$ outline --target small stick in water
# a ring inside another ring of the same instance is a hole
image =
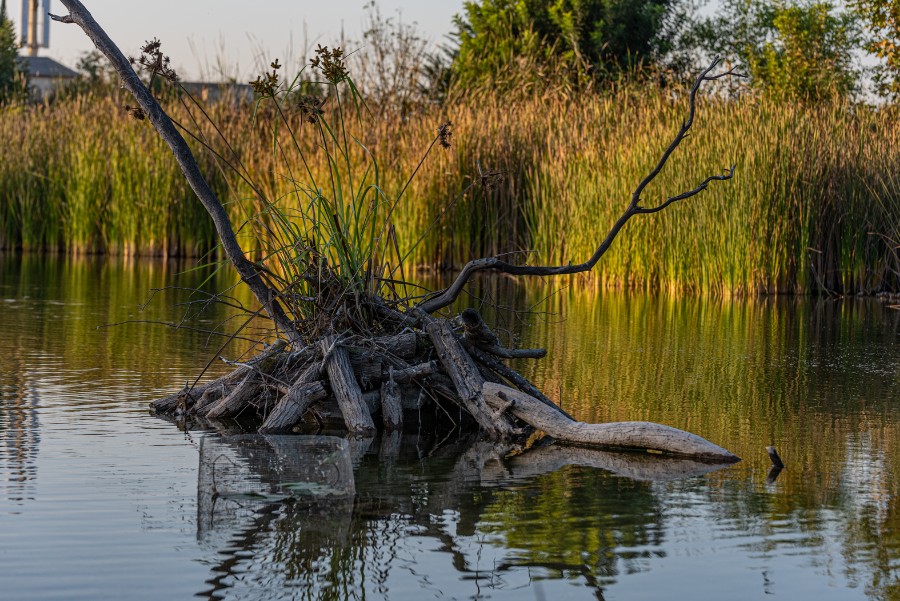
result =
[[[766,450],[773,464],[776,468],[783,469],[785,466],[777,452],[775,446],[767,446]]]

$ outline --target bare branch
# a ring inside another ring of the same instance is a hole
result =
[[[49,12],[48,15],[53,21],[70,24],[75,22],[70,15],[61,16],[55,15]]]
[[[721,61],[717,56],[707,68],[702,71],[692,86],[689,97],[689,113],[679,130],[654,167],[634,190],[628,207],[615,223],[592,256],[585,263],[554,266],[535,266],[511,264],[495,256],[473,260],[466,264],[449,287],[425,299],[416,306],[420,310],[430,314],[449,305],[457,299],[468,281],[476,272],[490,270],[514,275],[549,276],[572,274],[590,271],[609,248],[623,226],[633,215],[655,213],[678,201],[697,195],[706,190],[710,182],[732,179],[734,172],[734,165],[723,174],[709,176],[694,189],[670,198],[656,207],[648,208],[640,206],[641,196],[645,189],[661,172],[673,153],[687,136],[693,124],[696,111],[696,95],[703,82],[717,80],[726,76],[744,77],[731,69],[717,74],[710,74]]]
[[[257,265],[247,259],[236,237],[232,224],[222,204],[205,179],[188,145],[171,120],[135,72],[129,61],[94,19],[79,0],[60,0],[70,13],[65,16],[51,16],[55,21],[77,24],[86,34],[114,68],[121,79],[123,87],[133,94],[141,110],[171,149],[189,184],[211,217],[226,255],[235,267],[238,273],[275,324],[292,341],[299,341],[300,337],[278,301],[275,292],[263,281]]]
[[[689,198],[700,193],[706,189],[711,181],[717,180],[720,181],[731,179],[733,177],[736,166],[732,165],[724,174],[708,176],[703,182],[693,189],[676,196],[668,198],[666,201],[659,205],[651,208],[637,207],[635,212],[639,214],[648,214],[658,212],[664,209],[675,202]]]

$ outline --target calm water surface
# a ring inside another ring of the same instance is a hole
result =
[[[203,495],[204,453],[226,453],[233,440],[200,428],[187,432],[146,412],[146,401],[183,385],[217,352],[219,342],[202,333],[138,324],[96,329],[101,325],[130,319],[178,320],[180,294],[167,294],[139,312],[154,286],[198,284],[205,274],[182,274],[172,264],[0,256],[0,599],[50,599],[608,599],[900,599],[900,312],[869,301],[798,301],[718,302],[564,290],[553,295],[526,324],[498,314],[491,317],[532,344],[549,347],[548,359],[519,365],[539,386],[584,420],[651,419],[695,432],[743,456],[744,462],[706,474],[665,482],[626,478],[611,458],[607,469],[566,464],[572,456],[505,456],[467,439],[406,435],[402,441],[353,442],[355,498],[326,504],[230,501],[212,508]],[[551,290],[528,290],[507,282],[485,282],[476,293],[524,308],[544,299]],[[768,444],[777,445],[789,468],[769,483]],[[192,326],[211,330],[228,316],[212,312]]]

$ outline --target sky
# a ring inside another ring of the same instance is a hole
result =
[[[283,62],[302,58],[304,45],[333,44],[339,41],[342,29],[347,39],[361,39],[365,17],[364,8],[368,0],[261,0],[251,3],[231,0],[81,0],[95,19],[126,54],[136,55],[142,42],[157,37],[163,42],[163,50],[184,80],[213,79],[218,71],[245,80],[277,56]],[[398,9],[404,22],[415,22],[420,35],[436,44],[452,29],[452,16],[462,10],[463,0],[379,0],[378,5],[383,15],[396,17]],[[42,49],[39,55],[52,57],[73,69],[79,57],[94,47],[77,25],[52,22],[49,49]],[[18,30],[21,23],[21,0],[7,0],[8,11]],[[51,13],[66,14],[66,10],[58,0],[51,0]]]

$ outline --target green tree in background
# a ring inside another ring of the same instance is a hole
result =
[[[459,51],[454,64],[454,75],[463,87],[493,82],[512,69],[527,70],[558,66],[573,74],[601,77],[626,70],[655,59],[669,51],[667,18],[679,0],[482,0],[465,2],[463,13],[455,18],[459,39]]]
[[[752,85],[766,93],[781,97],[801,98],[816,101],[836,96],[845,97],[857,92],[860,75],[851,49],[860,47],[860,36],[857,18],[850,12],[838,12],[834,4],[827,0],[774,1],[770,0],[725,0],[719,14],[701,24],[698,37],[708,51],[740,60],[750,72]]]
[[[21,95],[24,89],[23,77],[18,67],[17,59],[18,51],[15,30],[12,22],[8,17],[6,7],[6,0],[1,0],[0,5],[0,104],[4,104]]]
[[[875,73],[875,80],[880,92],[895,99],[900,98],[900,0],[850,0],[847,4],[857,12],[867,32],[866,49],[883,61]]]

